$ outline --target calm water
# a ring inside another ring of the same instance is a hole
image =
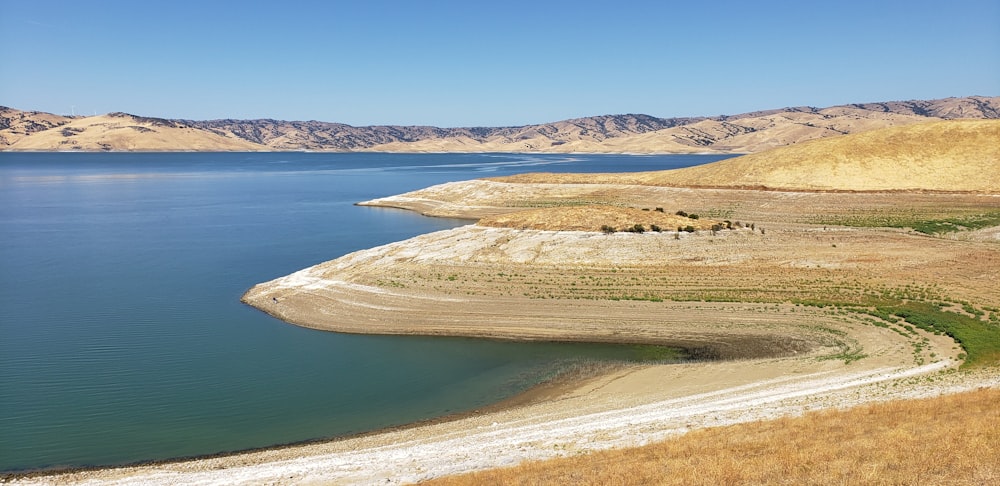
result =
[[[724,158],[717,156],[584,156],[314,154],[0,154],[0,470],[114,464],[229,451],[354,433],[472,409],[506,398],[547,377],[559,364],[582,358],[628,359],[635,350],[617,346],[507,343],[482,340],[339,335],[287,325],[239,303],[238,298],[250,286],[347,253],[466,223],[455,220],[428,218],[404,211],[356,207],[355,202],[408,191],[442,182],[531,171],[580,172],[653,170],[694,165]]]

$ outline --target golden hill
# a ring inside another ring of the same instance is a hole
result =
[[[856,134],[820,139],[695,167],[674,170],[621,174],[529,174],[493,179],[497,181],[523,183],[582,183],[629,184],[680,187],[720,187],[834,191],[897,191],[1000,192],[1000,120],[954,120],[933,122],[887,128]]]
[[[179,121],[142,117],[120,113],[71,119],[60,125],[19,138],[6,149],[25,151],[258,151],[269,150],[265,146],[245,140],[225,137],[211,132],[190,127]]]
[[[73,117],[64,116],[34,111],[22,111],[0,106],[0,149],[7,147],[18,141],[35,133],[40,132],[66,124],[74,120]]]
[[[0,150],[56,150],[243,151],[247,150],[290,151],[465,152],[616,153],[754,153],[776,147],[881,128],[945,119],[1000,119],[1000,97],[971,97],[856,104],[823,108],[793,107],[733,115],[661,118],[642,114],[604,115],[522,126],[441,128],[429,126],[355,126],[321,121],[286,121],[270,119],[239,120],[227,119],[202,121],[150,118],[118,113],[89,117],[70,117],[0,107]]]
[[[909,113],[876,112],[853,107],[835,107],[820,110],[800,111],[794,109],[720,119],[702,119],[679,125],[641,133],[617,132],[596,136],[595,132],[570,121],[553,123],[550,130],[524,130],[513,133],[498,133],[480,140],[463,137],[451,137],[405,142],[396,142],[374,146],[370,151],[403,152],[523,152],[558,153],[641,153],[645,154],[668,153],[750,153],[804,141],[895,126],[925,122],[932,118]]]

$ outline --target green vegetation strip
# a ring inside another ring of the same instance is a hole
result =
[[[969,230],[975,230],[1000,225],[1000,212],[993,212],[984,214],[935,220],[919,221],[913,222],[904,227],[911,227],[916,231],[927,234],[938,234]]]
[[[921,233],[931,235],[974,230],[1000,225],[1000,211],[987,211],[981,213],[965,214],[934,218],[923,218],[912,215],[892,214],[859,214],[848,216],[822,219],[817,223],[859,227],[887,227],[904,229],[909,228]]]
[[[975,318],[944,310],[933,304],[922,302],[907,302],[895,306],[877,307],[871,314],[886,321],[897,322],[901,319],[910,324],[928,332],[947,335],[961,345],[966,354],[962,367],[969,367],[1000,364],[1000,328]]]

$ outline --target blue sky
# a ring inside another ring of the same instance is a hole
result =
[[[1000,94],[1000,0],[900,1],[583,1],[295,1],[94,1],[0,0],[0,104],[21,109],[83,114],[123,111],[140,115],[190,119],[253,118],[336,121],[355,125],[387,124],[453,126],[525,125],[600,114],[641,113],[664,117],[730,114],[796,105],[827,106],[846,103]]]

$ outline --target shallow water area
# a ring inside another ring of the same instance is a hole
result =
[[[533,171],[584,172],[663,169],[715,161],[721,156],[602,156],[334,154],[283,153],[263,154],[0,154],[0,386],[0,471],[116,464],[223,452],[356,433],[460,412],[495,403],[551,376],[559,366],[581,359],[633,359],[637,350],[628,347],[580,344],[518,343],[461,339],[341,335],[290,326],[239,303],[239,296],[250,286],[350,252],[462,224],[467,221],[428,218],[404,211],[357,207],[353,203],[449,181]]]

